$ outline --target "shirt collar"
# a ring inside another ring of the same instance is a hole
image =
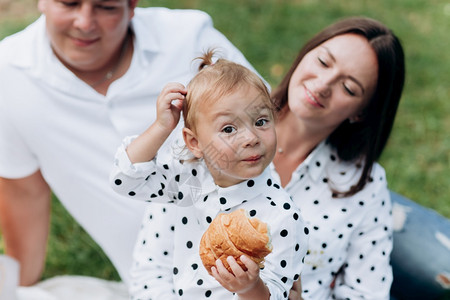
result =
[[[303,163],[306,167],[307,171],[309,175],[313,181],[318,181],[323,173],[325,168],[326,162],[328,159],[327,155],[329,154],[328,147],[325,140],[314,149]]]
[[[279,184],[272,179],[270,169],[266,168],[263,173],[256,177],[242,182],[238,184],[229,187],[223,188],[215,184],[213,179],[209,171],[205,172],[205,175],[202,179],[201,188],[197,199],[201,201],[195,201],[196,204],[202,206],[204,202],[208,201],[207,206],[211,206],[222,211],[227,211],[234,207],[261,195],[263,190],[267,190],[268,187],[280,188]],[[202,163],[206,170],[206,165],[202,162]],[[209,202],[214,200],[214,203]]]
[[[217,187],[217,191],[219,204],[221,210],[225,211],[229,210],[234,207],[261,195],[262,191],[266,190],[268,186],[276,185],[279,189],[279,185],[273,181],[270,175],[270,171],[267,167],[262,174],[256,177],[242,182],[236,185],[231,186],[226,188]]]
[[[21,37],[20,39],[20,43],[17,48],[13,50],[14,52],[10,53],[9,62],[13,66],[24,69],[36,69],[36,68],[42,60],[47,59],[47,56],[45,54],[46,48],[42,46],[46,43],[48,44],[48,40],[46,35],[45,20],[45,16],[41,15],[35,22],[31,24],[25,29],[21,32],[17,33],[19,35],[25,35],[25,38]],[[50,49],[49,45],[46,46]]]
[[[45,15],[41,15],[34,23],[29,26],[28,30],[32,30],[34,34],[32,39],[26,39],[23,43],[20,48],[15,50],[10,59],[11,64],[19,68],[30,69],[33,74],[39,77],[48,72],[48,64],[56,65],[60,64],[50,47],[50,42],[46,30],[45,21],[46,23]],[[135,11],[136,16],[132,18],[130,25],[134,33],[134,54],[146,53],[155,53],[160,51],[160,46],[157,30],[149,30],[148,25],[143,22],[142,18],[136,17],[141,14],[142,8],[136,8]],[[145,55],[143,57],[139,57],[140,62],[147,66],[149,62],[148,59]],[[142,50],[144,51],[136,51],[136,49]],[[30,51],[30,49],[34,49],[34,51]]]
[[[329,158],[330,154],[330,150],[328,144],[323,140],[308,156],[295,170],[292,175],[292,178],[302,178],[307,175],[315,182],[319,180],[321,176],[325,172],[326,164]],[[276,171],[275,166],[271,163],[270,168],[277,180],[280,181],[278,173]]]
[[[157,35],[159,31],[153,28],[148,26],[144,21],[144,17],[140,18],[139,15],[143,14],[143,8],[135,8],[135,17],[132,18],[131,23],[131,27],[134,33],[135,39],[134,47],[135,47],[146,52],[159,52],[161,48],[160,45],[160,40]],[[140,53],[143,51],[137,51]]]
[[[77,93],[79,88],[73,85],[76,83],[76,76],[66,68],[58,59],[52,51],[49,38],[46,29],[46,20],[45,15],[41,15],[36,21],[27,27],[24,31],[19,33],[24,35],[20,40],[20,48],[16,49],[10,60],[11,65],[24,70],[30,75],[62,91],[69,91],[73,89]]]

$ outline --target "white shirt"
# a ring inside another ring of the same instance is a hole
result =
[[[40,170],[53,191],[69,212],[84,228],[103,249],[117,269],[122,279],[127,280],[132,258],[132,251],[146,204],[137,201],[131,202],[113,192],[108,183],[108,177],[115,151],[125,136],[140,133],[156,118],[156,99],[163,86],[174,81],[186,84],[197,71],[192,61],[209,47],[220,47],[222,56],[251,68],[243,56],[223,35],[213,28],[211,18],[203,12],[191,10],[171,10],[163,8],[137,8],[135,16],[132,20],[132,27],[135,34],[133,58],[129,69],[125,75],[111,84],[106,96],[101,95],[63,66],[51,50],[45,28],[45,17],[40,18],[23,31],[0,42],[0,176],[10,178],[22,178]]]
[[[380,165],[374,164],[370,181],[363,190],[350,197],[344,198],[332,198],[332,192],[328,185],[332,183],[344,192],[359,179],[362,170],[353,163],[339,161],[337,154],[323,141],[294,172],[286,190],[293,198],[296,205],[301,209],[303,217],[310,231],[308,252],[305,258],[305,265],[302,275],[302,287],[304,299],[318,300],[331,299],[389,299],[389,292],[392,279],[392,273],[389,259],[392,248],[392,224],[391,203],[384,170]],[[330,289],[330,285],[341,267],[345,268],[337,278],[334,290]],[[275,171],[272,166],[274,177],[279,178]]]
[[[172,202],[177,204],[175,213],[163,215],[151,212],[144,217],[142,231],[137,241],[131,287],[131,294],[136,299],[174,299],[177,295],[187,299],[230,299],[234,296],[219,284],[206,270],[202,264],[199,254],[200,239],[212,221],[219,213],[228,212],[243,208],[248,212],[251,217],[256,217],[267,223],[270,230],[273,250],[265,259],[264,269],[260,271],[260,276],[268,287],[271,295],[270,299],[287,299],[292,284],[299,276],[303,267],[303,261],[306,250],[308,229],[305,227],[299,211],[285,191],[271,178],[269,168],[257,177],[226,188],[217,186],[203,161],[186,162],[182,163],[176,159],[161,165],[156,158],[150,162],[131,164],[125,150],[133,138],[127,138],[117,152],[110,180],[112,187],[119,193],[134,199],[149,201]]]

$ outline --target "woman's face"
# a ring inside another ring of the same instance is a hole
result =
[[[332,131],[340,125],[344,120],[357,121],[362,118],[361,114],[374,92],[377,84],[378,66],[376,54],[365,37],[355,34],[342,34],[326,41],[306,54],[295,70],[290,80],[288,92],[288,104],[291,112],[301,120],[317,128]]]
[[[135,1],[122,0],[39,0],[39,10],[46,15],[46,25],[53,49],[55,53],[62,62],[69,67],[82,71],[92,71],[101,68],[110,61],[115,52],[120,46],[127,31],[129,23],[134,14]]]

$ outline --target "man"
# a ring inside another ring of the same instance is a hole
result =
[[[215,47],[221,49],[221,56],[249,66],[242,54],[221,34],[213,28],[211,18],[203,12],[187,10],[170,10],[163,8],[136,8],[138,0],[38,0],[38,8],[44,15],[23,31],[0,42],[0,224],[8,255],[17,259],[21,264],[20,285],[30,285],[38,281],[44,265],[50,214],[50,189],[54,192],[69,212],[84,228],[108,255],[123,280],[127,281],[134,243],[140,224],[145,204],[130,201],[115,194],[108,185],[108,176],[115,150],[124,136],[142,132],[156,117],[155,102],[161,88],[171,80],[186,84],[195,73],[192,60],[208,48]]]

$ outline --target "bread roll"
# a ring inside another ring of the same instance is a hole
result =
[[[232,273],[231,269],[226,260],[227,256],[233,256],[241,267],[245,270],[247,270],[244,264],[240,261],[239,257],[244,254],[257,263],[261,269],[264,265],[264,257],[268,255],[272,250],[268,225],[256,218],[250,218],[244,209],[240,209],[228,214],[224,213],[219,214],[212,222],[201,238],[199,252],[202,262],[209,274],[211,274],[211,267],[216,265],[216,260],[220,259],[228,271]]]

